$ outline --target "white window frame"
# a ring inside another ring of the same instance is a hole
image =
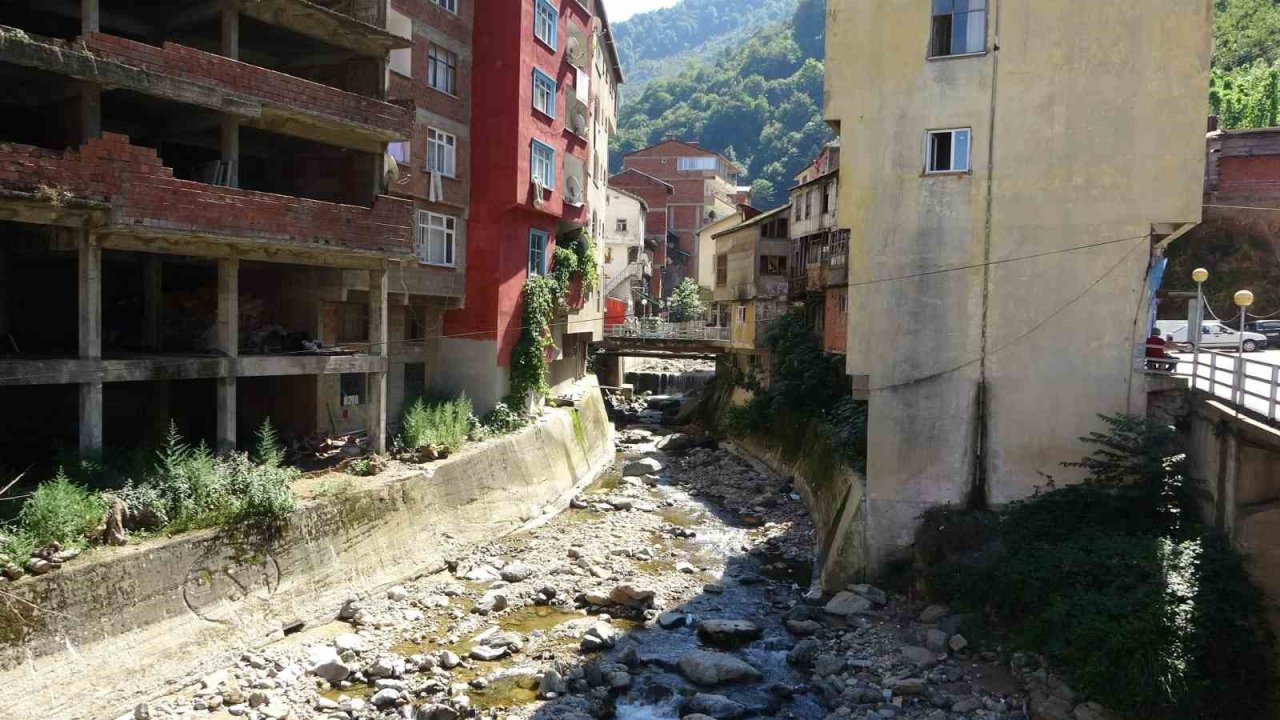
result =
[[[458,11],[457,6],[459,0],[431,0],[434,4],[451,13],[457,15]]]
[[[737,320],[739,324],[744,324],[747,322],[746,317],[746,304],[739,304],[737,307]]]
[[[552,50],[557,50],[558,32],[559,10],[557,6],[549,0],[534,0],[535,4],[534,15],[534,36]]]
[[[554,189],[556,185],[556,174],[555,170],[556,154],[555,149],[551,146],[535,139],[531,141],[530,162],[530,178],[540,178],[544,187],[548,189]],[[538,171],[541,164],[545,164],[545,173],[539,173]],[[538,151],[550,154],[545,156]]]
[[[558,100],[558,85],[552,76],[538,68],[534,68],[532,81],[533,87],[532,105],[534,109],[552,119],[556,118],[556,108]]]
[[[451,96],[457,96],[458,55],[445,47],[433,43],[428,46],[426,73],[426,83],[428,87]]]
[[[928,175],[951,174],[958,174],[972,172],[972,128],[946,128],[926,131],[924,142],[924,173]],[[947,169],[934,169],[933,145],[935,137],[947,134],[951,135],[950,153]],[[959,157],[958,150],[960,144],[956,139],[961,136],[965,137],[963,158]]]
[[[617,218],[615,226],[615,231],[619,233],[624,233],[628,232],[628,220],[624,218]]]
[[[456,267],[457,217],[418,209],[415,237],[415,249],[421,264],[445,267]]]
[[[427,163],[426,168],[428,172],[434,172],[449,178],[456,178],[457,158],[457,136],[429,126],[427,136]]]

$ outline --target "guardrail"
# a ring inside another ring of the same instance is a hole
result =
[[[1192,357],[1189,374],[1185,369],[1178,373],[1190,377],[1192,387],[1206,391],[1215,396],[1226,399],[1238,406],[1260,414],[1272,422],[1280,421],[1280,365],[1225,353],[1202,350],[1200,354]],[[1179,366],[1187,364],[1185,360]]]
[[[660,340],[685,340],[719,342],[727,343],[731,340],[730,327],[707,326],[701,322],[681,323],[673,323],[654,319],[630,318],[623,324],[605,328],[604,336],[608,338],[626,338]]]

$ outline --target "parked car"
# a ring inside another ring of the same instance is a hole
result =
[[[1224,349],[1228,350],[1240,348],[1243,341],[1243,351],[1252,352],[1266,348],[1268,344],[1268,338],[1264,333],[1249,331],[1244,332],[1242,338],[1241,333],[1216,321],[1203,322],[1200,347],[1206,349]],[[1187,337],[1187,321],[1158,321],[1155,325],[1165,339],[1173,338],[1171,342],[1182,345],[1190,345],[1191,341]]]
[[[1245,330],[1253,332],[1260,333],[1266,336],[1269,347],[1280,347],[1280,320],[1263,320],[1246,323]]]

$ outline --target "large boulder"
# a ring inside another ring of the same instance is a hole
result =
[[[328,645],[315,645],[306,650],[306,666],[309,671],[329,683],[335,684],[344,680],[351,674],[352,668],[343,661],[335,647]]]
[[[747,708],[741,704],[721,695],[699,693],[685,700],[681,705],[681,711],[686,719],[692,715],[706,716],[718,720],[736,720],[743,717],[747,714]]]
[[[760,637],[762,633],[762,629],[754,623],[746,620],[708,619],[699,623],[697,629],[698,636],[704,643],[722,647],[732,647],[747,643]]]
[[[631,461],[624,465],[623,472],[623,476],[642,476],[659,473],[663,468],[662,463],[655,459],[650,457],[646,457]]]
[[[677,667],[682,675],[693,683],[706,686],[712,686],[727,683],[758,681],[762,677],[761,673],[753,667],[735,656],[717,652],[695,651],[682,656],[677,663]]]
[[[840,591],[825,605],[824,610],[829,614],[842,617],[870,611],[872,607],[872,601],[851,591]]]

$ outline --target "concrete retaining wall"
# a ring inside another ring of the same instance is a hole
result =
[[[791,463],[757,439],[735,441],[741,449],[779,475],[792,477],[796,488],[811,516],[817,533],[819,581],[824,592],[833,593],[844,589],[848,584],[865,580],[867,571],[865,477],[841,467],[830,477],[820,477],[802,461]]]
[[[1274,631],[1280,632],[1280,430],[1241,414],[1201,392],[1192,392],[1188,447],[1189,475],[1196,480],[1202,492],[1202,513],[1206,521],[1224,532],[1243,555],[1245,566],[1254,582],[1263,593],[1269,622]]]
[[[490,540],[564,508],[576,487],[589,482],[613,460],[613,439],[599,391],[593,388],[574,409],[551,409],[539,423],[516,434],[470,447],[447,461],[397,477],[373,478],[352,494],[307,503],[274,533],[199,532],[122,548],[102,548],[52,574],[0,587],[0,717],[78,720],[115,717],[145,699],[172,689],[174,678],[194,678],[229,661],[230,655],[281,637],[285,628],[297,623],[320,624],[333,620],[345,599],[445,567],[446,560],[469,544]]]

